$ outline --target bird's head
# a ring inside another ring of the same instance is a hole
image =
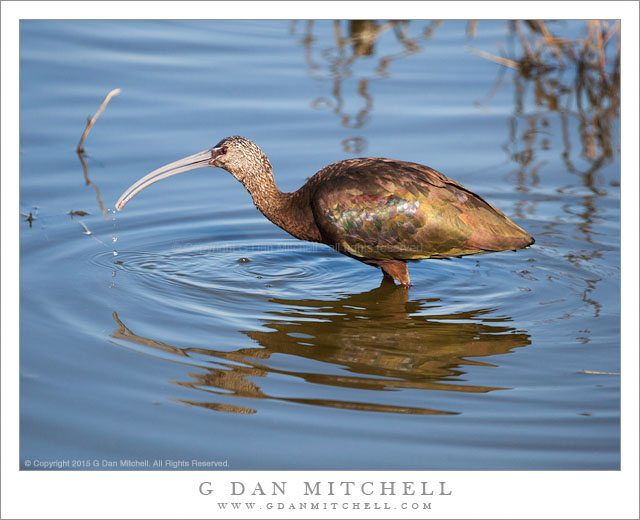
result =
[[[262,150],[252,141],[243,137],[237,136],[232,136],[222,140],[211,149],[211,158],[209,162],[209,166],[219,167],[224,169],[231,173],[235,178],[244,183],[247,176],[256,174],[257,172],[266,170],[271,171],[271,165]]]
[[[248,178],[258,175],[262,172],[271,172],[271,166],[267,158],[257,145],[248,139],[238,136],[232,136],[222,140],[212,148],[184,158],[157,169],[140,179],[126,190],[116,203],[116,209],[121,210],[138,193],[155,182],[168,177],[191,170],[208,166],[224,168],[242,183],[246,184]]]

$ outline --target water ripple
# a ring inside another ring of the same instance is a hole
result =
[[[166,291],[176,287],[183,289],[185,295],[196,292],[207,292],[225,291],[227,297],[231,297],[233,293],[248,295],[259,293],[272,294],[288,290],[303,291],[315,288],[331,286],[333,290],[347,289],[344,271],[344,260],[329,248],[318,244],[307,244],[292,240],[272,241],[267,245],[260,245],[252,241],[233,240],[202,242],[197,244],[187,243],[159,243],[144,251],[119,250],[116,257],[109,251],[98,252],[90,258],[91,263],[99,267],[127,273],[129,281],[135,285],[142,284],[149,290]],[[368,266],[354,266],[374,273]]]

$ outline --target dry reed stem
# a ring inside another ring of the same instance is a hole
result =
[[[532,54],[528,43],[524,34],[522,30],[521,24],[518,19],[514,24],[523,49],[527,58],[531,58]]]
[[[556,58],[561,65],[565,65],[562,59],[561,54],[555,43],[554,38],[551,34],[542,20],[536,20],[537,24],[540,29],[544,35],[545,41],[548,44]]]
[[[104,110],[112,97],[120,93],[121,89],[117,88],[108,93],[105,99],[101,105],[98,110],[92,118],[88,120],[87,125],[77,147],[77,152],[80,153],[84,150],[82,146],[90,130],[97,120],[100,115]]]
[[[519,69],[519,64],[512,60],[494,55],[485,51],[476,49],[466,45],[465,49],[486,59],[488,59],[504,66],[510,67],[515,69]]]
[[[471,39],[475,39],[477,32],[478,20],[469,20],[467,26],[467,37]]]

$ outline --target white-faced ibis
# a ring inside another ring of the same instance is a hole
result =
[[[255,206],[271,221],[298,239],[327,244],[342,253],[370,265],[380,267],[384,275],[392,277],[404,286],[411,286],[406,261],[430,258],[448,258],[524,248],[534,243],[534,239],[496,208],[463,186],[431,168],[415,163],[382,158],[359,158],[336,162],[320,170],[295,192],[283,193],[275,185],[270,161],[257,145],[246,138],[236,136],[226,138],[210,149],[161,167],[142,178],[125,191],[115,206],[120,211],[134,195],[157,181],[179,173],[207,166],[224,168],[243,184],[253,199]]]

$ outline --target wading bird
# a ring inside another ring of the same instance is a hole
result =
[[[320,170],[295,192],[283,193],[276,186],[268,158],[256,144],[246,138],[235,136],[224,139],[212,148],[161,167],[142,178],[125,191],[115,205],[120,211],[134,195],[157,181],[179,173],[207,166],[224,168],[243,184],[264,216],[296,238],[329,245],[341,253],[370,265],[381,268],[384,276],[390,276],[404,286],[411,286],[406,261],[430,258],[448,258],[524,248],[534,243],[534,239],[496,208],[463,186],[431,168],[415,163],[382,158],[366,158],[350,159],[334,163]]]

